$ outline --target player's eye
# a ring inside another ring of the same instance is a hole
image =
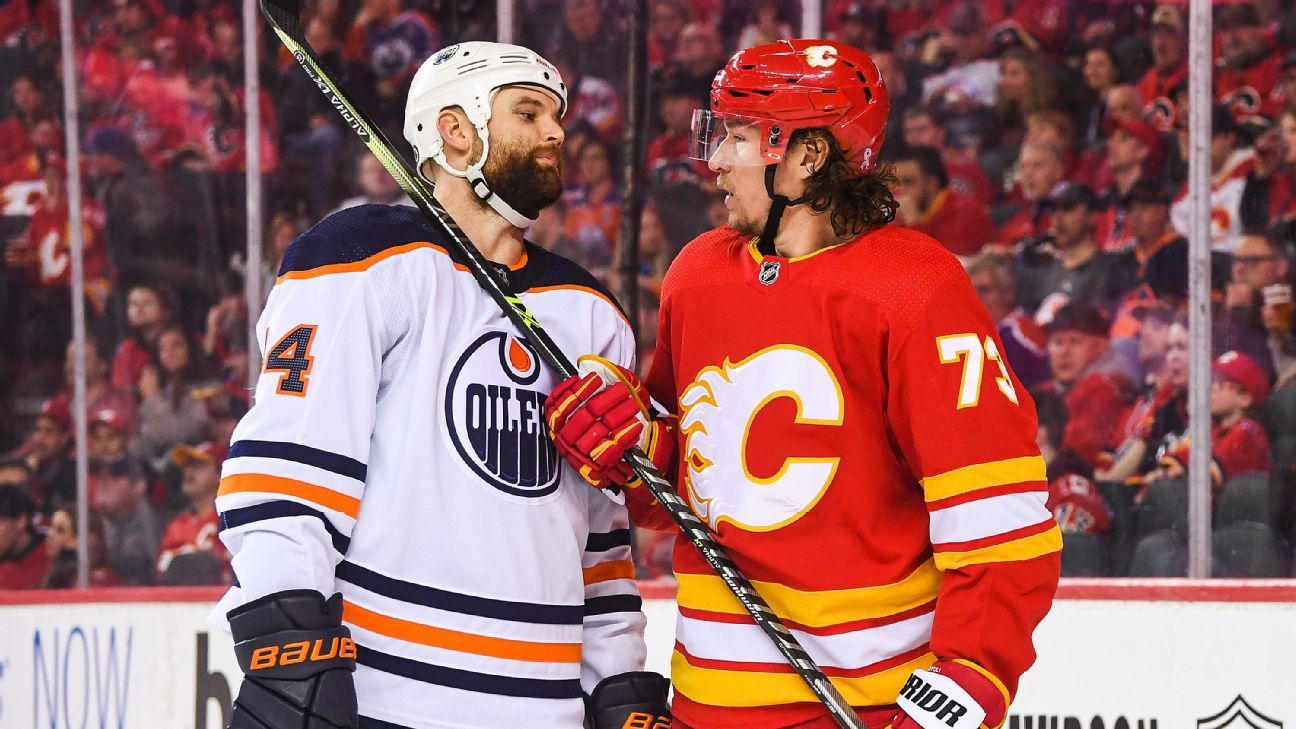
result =
[[[519,111],[518,115],[528,121],[535,121],[537,117],[537,113],[526,111]]]

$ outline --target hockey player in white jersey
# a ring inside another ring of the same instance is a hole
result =
[[[625,508],[589,486],[558,457],[545,431],[542,407],[555,379],[470,275],[443,234],[409,207],[366,205],[333,214],[293,241],[257,327],[265,360],[253,407],[235,430],[217,501],[237,581],[217,610],[228,619],[245,676],[230,722],[233,729],[429,728],[669,726],[665,678],[644,672],[643,616],[635,582]],[[565,352],[596,354],[631,367],[635,347],[628,323],[610,296],[586,271],[523,240],[525,227],[560,195],[565,87],[554,67],[527,48],[474,41],[448,47],[426,60],[411,83],[405,127],[422,175],[435,183],[436,195],[485,257],[505,271],[514,289]]]

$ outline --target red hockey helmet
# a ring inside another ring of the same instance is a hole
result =
[[[777,41],[738,51],[713,80],[709,110],[695,111],[692,156],[709,161],[721,149],[728,138],[723,125],[726,121],[760,125],[759,146],[746,155],[750,163],[769,164],[781,161],[793,131],[805,128],[828,128],[850,160],[866,171],[873,165],[882,144],[889,111],[889,95],[884,81],[870,55],[849,45],[827,40],[802,39]]]

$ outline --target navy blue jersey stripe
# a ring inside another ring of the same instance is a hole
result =
[[[239,527],[256,522],[270,519],[302,516],[318,518],[328,533],[335,549],[341,555],[345,555],[349,547],[350,539],[337,530],[323,513],[300,503],[288,501],[272,501],[230,510],[221,513],[221,530]]]
[[[619,529],[614,531],[599,533],[589,533],[585,548],[585,552],[604,552],[618,547],[631,546],[630,529]]]
[[[367,466],[359,461],[346,456],[294,443],[256,440],[240,440],[231,445],[228,458],[249,457],[269,458],[294,462],[312,466],[363,482],[367,474]]]
[[[642,610],[642,601],[639,595],[610,595],[601,597],[587,598],[585,602],[584,611],[586,616],[625,612],[637,612]]]
[[[409,582],[386,576],[344,560],[337,567],[336,574],[338,578],[370,591],[393,599],[433,608],[483,617],[518,622],[559,625],[582,625],[583,605],[573,606],[517,602],[460,594]]]
[[[399,676],[432,684],[480,693],[526,698],[555,699],[578,699],[583,698],[579,679],[541,679],[523,678],[481,673],[440,666],[389,654],[357,644],[357,662],[370,668]]]

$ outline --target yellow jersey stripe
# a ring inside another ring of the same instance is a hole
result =
[[[928,503],[978,490],[1017,483],[1046,480],[1046,464],[1040,456],[1028,456],[966,466],[941,474],[924,478],[921,483]]]
[[[818,591],[805,591],[770,582],[752,581],[758,592],[781,617],[809,627],[825,627],[859,620],[887,617],[926,604],[938,595],[941,577],[940,570],[932,560],[928,560],[907,577],[892,584],[860,588]],[[747,612],[718,575],[677,574],[678,583],[677,600],[680,608],[747,616]]]
[[[675,690],[697,703],[726,707],[757,707],[802,702],[814,702],[818,700],[796,672],[778,673],[735,671],[697,667],[690,664],[685,656],[677,651],[672,656],[671,677]],[[830,677],[831,682],[851,706],[873,706],[893,704],[905,682],[914,670],[927,668],[936,661],[935,655],[929,652],[911,661],[867,676],[855,678]]]
[[[1061,532],[1056,525],[1045,532],[1000,544],[962,552],[940,552],[935,555],[936,564],[942,570],[954,569],[984,563],[1020,561],[1030,559],[1062,550]]]

